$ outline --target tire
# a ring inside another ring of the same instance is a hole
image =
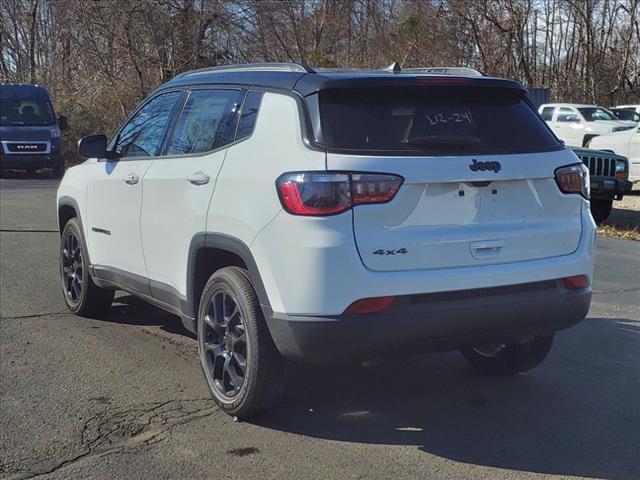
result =
[[[66,224],[61,237],[59,260],[62,290],[66,304],[70,311],[78,315],[89,317],[99,314],[112,305],[115,291],[98,287],[93,281],[88,270],[88,259],[86,247],[82,234],[80,224],[77,218],[72,218]]]
[[[61,179],[63,177],[65,169],[64,168],[64,160],[61,159],[61,160],[56,163],[52,169],[52,174],[53,178],[57,179]]]
[[[210,391],[219,407],[228,414],[240,418],[247,418],[259,414],[275,403],[283,395],[286,382],[285,362],[275,347],[261,312],[261,308],[246,270],[236,267],[225,267],[215,272],[209,279],[202,293],[198,314],[198,347],[201,366]]]
[[[604,223],[610,214],[612,209],[613,200],[609,199],[592,199],[590,202],[590,207],[591,213],[596,223],[600,224]]]
[[[473,366],[480,371],[488,374],[506,376],[528,371],[540,364],[546,357],[550,350],[553,343],[554,334],[549,335],[533,337],[522,342],[504,345],[495,345],[493,351],[489,351],[488,347],[474,347],[461,350],[462,356]]]

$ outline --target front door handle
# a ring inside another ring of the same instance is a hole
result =
[[[124,182],[130,185],[134,185],[138,183],[139,181],[139,177],[135,174],[131,173],[124,178]]]
[[[201,171],[198,171],[187,177],[187,181],[195,185],[202,185],[207,184],[210,180],[210,176]]]

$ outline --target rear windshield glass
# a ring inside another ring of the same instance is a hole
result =
[[[525,92],[513,89],[486,87],[419,86],[415,87],[377,87],[330,89],[321,91],[318,100],[320,128],[314,128],[318,142],[330,148],[359,151],[363,153],[392,152],[399,154],[445,155],[519,153],[552,150],[562,147],[537,113],[525,101]]]

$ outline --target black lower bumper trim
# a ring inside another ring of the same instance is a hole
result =
[[[18,169],[16,170],[31,168],[53,168],[57,163],[61,161],[61,156],[57,154],[33,154],[29,155],[25,154],[14,155],[10,154],[3,154],[0,157],[0,168],[5,169]]]
[[[551,281],[548,289],[533,283],[530,291],[522,290],[509,292],[508,286],[502,295],[493,289],[487,289],[488,296],[481,295],[479,290],[457,292],[453,295],[444,294],[400,297],[389,311],[377,314],[328,317],[294,316],[264,312],[268,325],[277,348],[285,357],[312,362],[325,362],[343,357],[366,357],[455,350],[472,345],[515,342],[531,336],[551,333],[574,325],[587,315],[591,299],[591,290],[567,291],[559,282]]]
[[[607,177],[591,177],[590,187],[591,185],[591,196],[617,196],[627,194],[632,188],[632,182],[626,180]]]

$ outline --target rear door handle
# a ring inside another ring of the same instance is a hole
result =
[[[207,184],[210,180],[210,176],[201,171],[196,171],[198,172],[195,172],[186,179],[191,183],[195,185],[202,185]]]
[[[139,181],[139,177],[135,174],[132,173],[128,175],[122,180],[126,183],[130,185],[134,185],[138,183]]]

